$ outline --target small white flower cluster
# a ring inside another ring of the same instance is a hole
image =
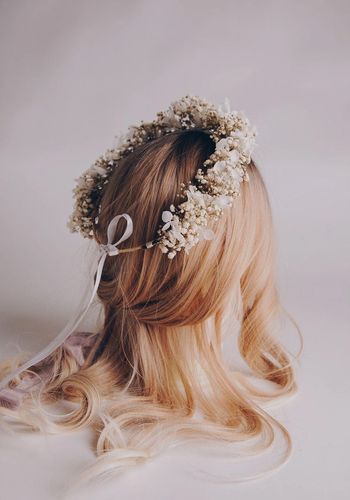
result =
[[[68,223],[69,229],[73,232],[80,231],[84,237],[93,238],[93,225],[98,223],[103,188],[120,159],[132,152],[139,145],[178,130],[199,128],[207,132],[215,143],[215,150],[197,171],[194,182],[190,182],[188,186],[181,184],[181,195],[187,199],[176,207],[173,203],[168,210],[163,211],[161,216],[164,223],[157,231],[158,237],[153,241],[169,258],[173,258],[182,248],[186,252],[202,239],[214,239],[214,232],[207,227],[209,218],[218,219],[225,207],[232,206],[232,200],[240,194],[240,182],[249,180],[246,167],[250,163],[257,133],[256,128],[252,126],[242,112],[230,111],[230,105],[227,97],[224,105],[217,108],[198,96],[186,95],[171,104],[167,111],[158,112],[155,120],[135,126],[131,126],[127,135],[121,136],[117,147],[108,151],[77,179],[77,186],[73,189],[76,199],[74,211]]]

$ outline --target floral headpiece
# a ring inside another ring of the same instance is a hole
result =
[[[155,120],[131,126],[127,134],[120,136],[117,146],[98,158],[92,166],[76,179],[77,184],[73,191],[76,199],[74,210],[67,224],[71,232],[80,232],[84,237],[93,238],[93,226],[97,224],[101,208],[100,202],[103,195],[103,189],[120,160],[135,150],[138,146],[175,131],[198,128],[207,132],[215,144],[215,150],[197,171],[194,180],[189,182],[188,186],[182,183],[178,197],[182,196],[186,200],[177,206],[171,204],[168,210],[163,211],[161,215],[163,223],[158,229],[156,238],[130,250],[149,248],[156,245],[170,258],[174,257],[177,251],[184,249],[187,254],[191,247],[203,239],[212,239],[215,235],[207,226],[209,218],[217,220],[226,206],[232,206],[232,199],[240,195],[240,182],[249,180],[246,167],[250,163],[257,133],[256,127],[252,127],[241,111],[230,111],[229,101],[226,97],[224,106],[216,107],[198,96],[187,95],[172,103],[167,110],[158,112]]]

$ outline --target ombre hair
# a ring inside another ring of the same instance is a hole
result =
[[[278,318],[288,315],[300,334],[298,326],[280,304],[276,282],[276,260],[272,214],[266,187],[255,163],[252,159],[247,168],[250,181],[241,185],[241,194],[217,221],[209,222],[216,239],[201,241],[186,254],[182,251],[171,261],[156,247],[107,257],[98,291],[103,313],[101,327],[81,367],[68,351],[60,347],[49,356],[50,373],[38,392],[26,398],[17,409],[0,408],[2,416],[11,416],[33,429],[53,433],[92,426],[97,436],[97,460],[81,477],[85,479],[119,471],[155,455],[171,443],[194,438],[234,445],[254,437],[261,440],[251,452],[269,447],[276,437],[275,426],[282,432],[287,446],[283,463],[289,457],[292,443],[288,430],[262,408],[266,402],[279,401],[295,394],[297,389],[293,357],[278,339]],[[141,244],[153,238],[161,220],[161,212],[175,200],[180,184],[190,182],[202,162],[214,151],[214,143],[206,132],[199,130],[179,130],[140,146],[121,161],[106,186],[101,203],[101,211],[94,235],[97,243],[105,243],[108,222],[117,214],[127,212],[134,221],[133,234],[119,246],[125,248]],[[225,358],[222,344],[227,337],[233,337],[242,359],[255,377],[270,382],[269,390],[257,387],[243,370],[235,370]],[[45,411],[43,404],[50,405],[63,399],[74,403],[74,409],[57,420]],[[0,372],[1,378],[22,361],[18,358],[2,362]],[[116,236],[122,231],[124,222],[118,226]],[[35,364],[27,371],[39,372]]]

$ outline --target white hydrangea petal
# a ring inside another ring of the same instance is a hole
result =
[[[227,162],[223,160],[219,160],[221,161],[216,162],[212,170],[217,172],[219,173],[223,172],[226,168]]]
[[[163,211],[162,214],[162,220],[163,222],[167,222],[171,221],[173,216],[172,212],[168,211]]]
[[[230,150],[229,153],[230,160],[232,163],[236,163],[239,159],[239,155],[240,156],[237,150]]]
[[[162,226],[162,230],[165,231],[170,227],[170,222],[167,223]]]
[[[217,203],[220,207],[224,207],[228,206],[231,201],[231,198],[227,196],[223,195],[219,196],[215,199],[216,205]]]
[[[226,138],[221,138],[216,144],[216,150],[218,151],[227,150],[229,147],[228,143],[228,139]]]
[[[239,169],[235,168],[231,170],[231,177],[236,180],[240,182],[242,180],[243,172],[240,172]]]

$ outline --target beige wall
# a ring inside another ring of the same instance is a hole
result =
[[[190,91],[218,103],[228,95],[234,108],[244,110],[259,131],[256,159],[266,179],[274,211],[279,252],[280,287],[285,304],[300,322],[305,334],[305,354],[301,375],[302,395],[289,414],[288,424],[296,441],[296,454],[283,480],[286,487],[283,498],[340,498],[350,482],[344,472],[348,454],[343,445],[350,434],[342,427],[349,422],[349,407],[340,401],[340,395],[348,394],[349,312],[349,229],[350,142],[349,137],[349,1],[129,1],[91,0],[53,1],[5,1],[0,2],[1,100],[1,284],[0,288],[1,356],[15,352],[17,347],[40,347],[62,327],[79,302],[94,249],[87,241],[69,232],[65,225],[72,208],[73,180],[113,143],[115,135],[141,119],[152,119],[157,111],[166,107],[170,101]],[[165,498],[166,483],[149,483],[150,498]],[[197,483],[190,498],[207,499],[213,491]],[[270,482],[266,490],[270,498],[280,499],[278,483]],[[249,489],[240,491],[239,499],[259,498]],[[174,493],[181,492],[180,482],[169,476]],[[41,499],[40,482],[31,486]],[[219,498],[233,498],[230,489]],[[321,482],[318,494],[312,494],[317,482]]]

